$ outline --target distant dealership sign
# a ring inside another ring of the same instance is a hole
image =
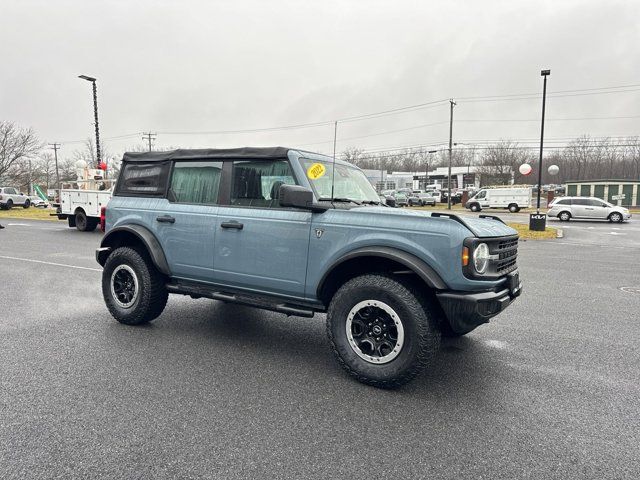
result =
[[[615,195],[611,197],[613,201],[614,200],[624,200],[626,198],[626,194],[618,194],[620,195]]]

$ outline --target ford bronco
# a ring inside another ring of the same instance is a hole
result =
[[[103,268],[102,291],[108,310],[120,322],[131,326],[150,322],[162,313],[170,293],[240,303],[300,317],[311,317],[316,313],[325,313],[329,343],[339,362],[356,380],[379,387],[396,387],[414,378],[433,358],[439,347],[441,335],[462,336],[504,310],[522,291],[516,264],[518,234],[494,216],[466,217],[393,208],[383,204],[363,172],[351,164],[319,154],[279,147],[269,148],[209,149],[125,154],[114,195],[105,212],[105,234],[95,257]]]

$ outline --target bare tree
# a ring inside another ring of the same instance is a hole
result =
[[[483,182],[485,184],[491,183],[506,184],[510,182],[513,177],[515,181],[515,173],[518,169],[519,165],[532,161],[532,154],[526,150],[521,148],[516,143],[506,140],[504,140],[496,144],[491,145],[483,152],[478,169],[479,173],[484,177]]]
[[[34,156],[43,146],[32,129],[26,129],[16,126],[13,122],[5,121],[0,121],[0,178],[7,176],[12,169],[22,162]]]

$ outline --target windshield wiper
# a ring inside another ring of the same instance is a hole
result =
[[[339,202],[342,203],[353,203],[357,205],[361,205],[361,203],[355,200],[347,198],[333,197],[335,198],[320,198],[319,201]]]
[[[382,203],[378,201],[368,200],[366,200],[361,202],[362,204],[373,205],[379,205]]]

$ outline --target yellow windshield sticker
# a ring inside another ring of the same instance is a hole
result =
[[[320,163],[313,163],[307,170],[307,175],[309,179],[314,180],[320,178],[325,175],[326,170],[325,166]]]

